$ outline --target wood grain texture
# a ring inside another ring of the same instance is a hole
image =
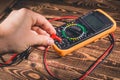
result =
[[[109,57],[92,72],[85,80],[120,80],[120,16],[119,11],[120,13],[119,7],[120,7],[118,3],[120,2],[120,1],[116,2],[114,2],[118,0],[112,1],[110,3],[110,0],[91,0],[93,1],[88,0],[88,3],[87,0],[74,0],[74,1],[73,3],[71,2],[71,3],[68,1],[73,1],[73,0],[66,0],[67,1],[62,0],[56,1],[58,0],[47,0],[43,1],[37,0],[20,0],[13,9],[19,9],[23,7],[29,8],[30,9],[43,15],[47,18],[53,18],[61,16],[71,15],[75,16],[79,16],[83,15],[88,12],[95,9],[96,8],[100,8],[104,10],[116,20],[118,27],[117,25],[117,29],[115,32],[115,47],[112,53]],[[109,44],[109,42],[108,38],[104,38],[95,43],[92,43],[84,47],[79,49],[64,57],[59,57],[55,51],[51,48],[52,49],[49,49],[47,57],[47,62],[49,66],[49,67],[54,74],[62,80],[72,80],[76,78],[79,78],[90,65],[105,51]],[[23,62],[16,66],[14,66],[3,68],[7,75],[8,73],[13,76],[10,77],[13,77],[14,75],[14,79],[10,78],[12,80],[53,80],[47,73],[43,65],[42,60],[43,52],[38,50],[34,50],[29,57],[29,59]],[[53,25],[57,27],[65,23],[65,21],[70,21],[70,19],[67,20],[57,21],[52,22]],[[1,79],[3,80],[7,80],[6,77],[5,79]],[[1,70],[0,72],[1,74]]]

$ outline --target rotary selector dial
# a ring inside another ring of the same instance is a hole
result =
[[[64,37],[72,41],[75,41],[80,39],[84,36],[86,35],[86,29],[83,25],[74,23],[69,23],[63,28],[62,33],[63,37]]]

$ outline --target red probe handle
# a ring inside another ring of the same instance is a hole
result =
[[[53,39],[59,41],[57,42],[62,42],[62,39],[55,34],[52,34],[51,37]]]

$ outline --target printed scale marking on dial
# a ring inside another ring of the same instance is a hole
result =
[[[62,38],[62,42],[60,43],[57,41],[55,41],[55,43],[59,48],[64,49],[71,48],[69,47],[73,46],[78,43],[84,38],[85,38],[87,34],[87,30],[85,26],[81,24],[76,22],[77,21],[73,21],[71,22],[70,22],[58,28],[56,28],[56,30],[58,34],[57,35]]]
[[[68,39],[72,41],[75,41],[81,39],[84,35],[85,37],[86,31],[86,30],[84,26],[80,24],[77,24],[72,22],[72,23],[67,24],[66,26],[62,31],[63,36]]]

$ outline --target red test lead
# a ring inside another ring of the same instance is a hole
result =
[[[51,37],[53,39],[59,41],[57,42],[62,42],[62,39],[58,36],[56,34],[52,34]]]

